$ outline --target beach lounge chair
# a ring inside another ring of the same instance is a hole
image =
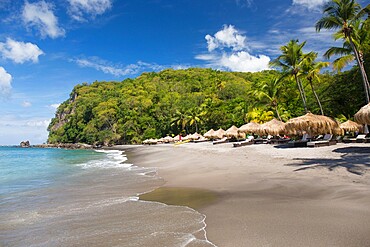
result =
[[[197,143],[209,141],[210,140],[204,137],[199,138],[198,140],[194,140],[194,143]]]
[[[213,145],[220,144],[228,142],[228,141],[227,137],[223,137],[223,138],[219,140],[213,141]]]
[[[325,134],[325,135],[322,140],[313,141],[307,142],[307,147],[319,147],[324,146],[335,145],[336,143],[336,141],[334,140],[332,140],[333,135],[331,134]]]
[[[253,136],[249,136],[246,140],[239,142],[233,143],[233,147],[239,147],[248,145],[252,145],[254,142],[254,138]]]
[[[356,135],[358,136],[354,138],[343,138],[343,142],[346,143],[363,143],[367,141],[366,134],[358,134],[360,135]]]
[[[356,143],[362,143],[366,142],[366,134],[359,134],[356,138]]]
[[[301,140],[297,140],[289,141],[288,144],[289,147],[307,147],[307,144],[310,138],[309,133],[308,135],[307,133],[303,135]]]
[[[269,140],[268,138],[259,137],[255,139],[254,142],[256,144],[267,144]]]
[[[268,140],[268,143],[271,144],[282,144],[287,143],[292,140],[289,138],[284,138],[277,136],[279,137],[275,137]]]

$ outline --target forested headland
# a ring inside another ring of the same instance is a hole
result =
[[[295,82],[287,78],[276,83],[276,78],[280,78],[281,73],[273,70],[254,73],[223,72],[210,69],[191,68],[184,70],[166,70],[159,72],[145,73],[134,79],[127,79],[121,82],[95,82],[91,84],[84,83],[76,86],[70,94],[70,98],[61,104],[49,127],[49,143],[73,143],[104,144],[139,143],[146,138],[157,138],[172,134],[202,132],[210,129],[227,128],[233,125],[240,126],[249,121],[265,122],[274,118],[278,118],[277,111],[284,121],[305,113]],[[353,69],[344,73],[332,75],[328,73],[320,75],[320,82],[315,81],[315,89],[320,98],[325,115],[341,118],[350,118],[365,102],[360,76],[357,69]],[[308,108],[311,112],[320,114],[320,111],[308,82],[302,81],[306,91]]]

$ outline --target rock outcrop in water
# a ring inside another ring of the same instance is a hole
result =
[[[29,148],[30,147],[30,143],[27,139],[27,141],[23,141],[20,143],[20,147],[25,148]]]

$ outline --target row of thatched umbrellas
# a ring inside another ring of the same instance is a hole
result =
[[[343,135],[345,131],[356,132],[363,132],[363,124],[370,124],[370,104],[369,104],[361,108],[359,112],[355,114],[355,118],[356,122],[349,120],[341,124],[334,119],[326,116],[309,113],[302,116],[291,119],[285,123],[281,121],[274,119],[264,124],[260,124],[253,122],[248,123],[238,128],[233,126],[223,133],[222,129],[215,132],[211,130],[206,133],[203,137],[210,138],[222,138],[222,136],[226,136],[229,138],[245,138],[245,133],[253,133],[261,136],[266,135],[270,135],[274,136],[286,134],[287,135],[302,135],[303,133],[307,133],[311,135],[326,134]]]
[[[334,119],[326,116],[309,113],[302,116],[291,119],[285,123],[278,120],[274,119],[264,124],[260,124],[253,122],[247,123],[239,128],[233,126],[226,130],[221,129],[215,130],[212,129],[207,132],[203,136],[197,133],[191,134],[184,137],[177,136],[173,138],[168,136],[160,139],[159,140],[151,139],[143,141],[149,144],[157,142],[172,142],[182,140],[195,140],[207,138],[208,139],[220,139],[224,137],[230,138],[243,139],[245,138],[247,133],[253,133],[261,136],[268,135],[276,136],[284,134],[291,135],[302,135],[303,133],[307,133],[311,135],[326,134],[343,135],[345,131],[356,132],[356,131],[361,132],[363,131],[362,125],[370,124],[370,103],[360,109],[354,116],[356,122],[349,120],[341,124]]]

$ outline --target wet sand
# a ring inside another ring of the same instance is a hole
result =
[[[187,188],[194,192],[212,191],[215,196],[212,200],[205,200],[201,206],[193,206],[200,212],[206,215],[206,228],[208,239],[218,246],[370,246],[370,182],[369,178],[370,158],[370,144],[340,144],[328,147],[312,148],[278,148],[264,144],[233,148],[230,143],[217,145],[206,143],[189,143],[177,146],[171,145],[161,145],[130,148],[127,152],[129,161],[139,166],[157,168],[159,176],[166,180],[164,188],[170,188],[171,193],[180,197],[184,195],[183,191],[176,192],[176,188]],[[173,202],[190,200],[182,198]],[[155,196],[150,200],[162,200]]]

